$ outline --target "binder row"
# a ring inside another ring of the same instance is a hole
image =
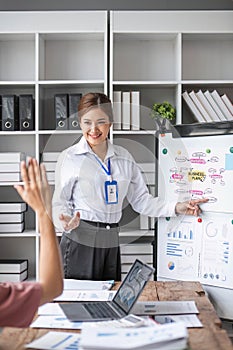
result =
[[[28,260],[26,259],[0,259],[0,282],[20,282],[26,280],[28,276]]]
[[[5,95],[0,95],[0,131],[33,131],[35,128],[35,103],[33,95],[28,94],[22,95],[9,94]],[[82,93],[72,94],[63,94],[58,94],[54,95],[54,128],[60,130],[73,130],[80,129],[78,121],[78,106]]]
[[[13,202],[9,203],[7,202],[3,202],[5,203],[0,203],[0,233],[20,233],[24,231],[25,225],[25,219],[24,215],[27,209],[27,206],[25,202]]]
[[[231,101],[226,94],[220,95],[215,89],[211,92],[208,90],[204,91],[200,90],[198,92],[192,91],[190,92],[184,91],[182,95],[188,106],[198,122],[203,123],[208,122],[231,121],[233,121],[233,106]]]
[[[116,130],[140,130],[140,91],[113,91],[113,99],[114,119],[114,123],[113,128]]]
[[[54,183],[55,181],[55,173],[56,165],[60,152],[44,152],[41,156],[41,160],[44,164],[46,169],[47,178],[49,183]]]
[[[65,94],[58,94],[54,95],[54,103],[55,117],[56,123],[55,128],[58,130],[80,130],[80,127],[78,121],[78,105],[82,95],[81,93],[72,94],[68,94],[64,93]]]
[[[17,182],[21,181],[21,179],[20,164],[22,160],[26,160],[26,154],[23,152],[0,152],[0,183],[3,182]]]
[[[0,130],[5,131],[18,131],[16,130],[25,131],[29,131],[34,130],[35,118],[35,111],[33,95],[12,95],[0,95],[0,117],[1,121],[0,126]]]

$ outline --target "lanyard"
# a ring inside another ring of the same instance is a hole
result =
[[[108,176],[111,176],[111,169],[110,158],[108,159],[107,168],[106,170],[106,168],[100,160],[95,156],[96,159],[104,171]]]

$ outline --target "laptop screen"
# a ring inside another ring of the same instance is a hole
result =
[[[115,303],[128,314],[131,309],[143,290],[145,285],[150,278],[154,271],[154,269],[146,264],[145,264],[140,261],[136,259],[130,270],[123,281],[114,298],[113,301]]]

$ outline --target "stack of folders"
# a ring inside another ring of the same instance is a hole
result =
[[[25,225],[25,220],[24,216],[26,209],[27,211],[27,206],[25,202],[17,202],[11,203],[7,202],[5,203],[1,202],[0,205],[0,233],[20,233],[24,231]]]
[[[20,164],[21,161],[26,159],[26,157],[25,153],[21,152],[0,152],[0,182],[17,182],[21,181]]]
[[[26,280],[28,276],[28,260],[18,259],[0,259],[0,282],[20,282]]]
[[[133,130],[137,131],[140,130],[140,91],[113,91],[113,103],[114,119],[113,128],[116,130]]]
[[[13,131],[17,130],[24,131],[29,131],[34,130],[34,114],[35,116],[34,109],[35,111],[34,104],[34,100],[33,95],[18,95],[20,96],[8,94],[0,96],[1,114],[1,131]]]
[[[55,181],[55,171],[57,160],[60,154],[60,152],[44,152],[42,156],[42,160],[45,166],[46,170],[47,178],[49,183],[54,183]]]
[[[211,92],[208,90],[204,91],[200,90],[196,92],[194,91],[190,92],[184,91],[182,95],[188,106],[198,122],[203,123],[208,122],[231,121],[233,121],[233,107],[232,103],[230,99],[226,94],[220,95],[216,89]]]
[[[60,94],[56,94],[54,97],[54,101],[55,121],[55,129],[60,130],[68,130],[66,129],[73,130],[80,130],[80,127],[78,121],[78,105],[82,95],[81,93],[75,93],[71,94],[64,93]]]
[[[155,196],[156,195],[155,190],[156,192],[155,183],[155,163],[137,163],[142,173],[148,188],[149,192],[152,196]],[[154,218],[151,218],[147,216],[140,214],[140,229],[147,230],[153,229],[154,227],[155,222]]]

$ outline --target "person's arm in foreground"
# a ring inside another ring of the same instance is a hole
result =
[[[40,167],[35,159],[30,159],[29,164],[27,169],[25,162],[21,162],[21,173],[24,184],[23,186],[20,185],[14,186],[24,201],[27,202],[38,215],[40,230],[40,270],[39,283],[41,284],[42,292],[40,303],[40,305],[50,301],[62,293],[63,287],[63,272],[59,248],[51,216],[51,195],[49,186],[47,181],[45,168],[42,163]]]

